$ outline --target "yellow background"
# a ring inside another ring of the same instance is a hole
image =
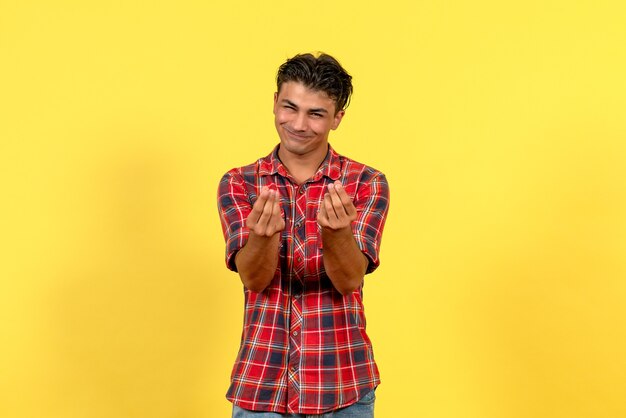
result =
[[[271,111],[277,65],[297,52],[322,50],[335,55],[354,76],[354,100],[331,142],[339,152],[386,172],[392,190],[392,205],[383,242],[381,268],[366,279],[365,298],[369,329],[384,382],[378,390],[377,417],[480,418],[614,418],[626,416],[626,4],[621,1],[281,1],[259,2],[165,1],[0,1],[0,416],[8,418],[228,417],[231,406],[224,398],[240,335],[243,301],[238,277],[224,268],[223,243],[215,202],[217,183],[224,171],[268,154],[277,141]]]

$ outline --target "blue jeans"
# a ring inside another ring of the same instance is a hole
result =
[[[346,407],[319,415],[293,414],[283,414],[271,412],[259,412],[246,410],[233,405],[232,418],[374,418],[375,389],[364,396],[357,402]]]

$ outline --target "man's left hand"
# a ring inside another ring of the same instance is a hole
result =
[[[324,228],[328,228],[332,230],[339,230],[351,227],[351,223],[357,218],[357,211],[352,201],[343,187],[340,181],[336,181],[328,185],[328,193],[324,194],[324,199],[319,209],[317,220],[318,224]]]

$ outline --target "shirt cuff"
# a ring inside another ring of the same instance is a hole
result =
[[[357,244],[362,253],[368,258],[368,265],[366,270],[366,274],[373,272],[379,266],[380,262],[377,249],[376,242],[372,239],[366,235],[358,233],[353,233]]]
[[[235,263],[235,258],[238,251],[244,246],[248,239],[249,234],[249,230],[245,227],[240,229],[235,233],[229,236],[226,245],[226,264],[229,269],[237,273],[237,267]]]

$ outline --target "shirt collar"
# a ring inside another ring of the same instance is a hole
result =
[[[324,175],[334,181],[339,179],[341,175],[341,164],[340,157],[329,144],[328,147],[328,152],[325,158],[311,180],[316,181],[320,180]],[[271,153],[261,160],[259,168],[259,175],[271,175],[278,174],[284,177],[289,177],[287,169],[280,160],[278,156],[278,150],[280,145],[277,145]]]

